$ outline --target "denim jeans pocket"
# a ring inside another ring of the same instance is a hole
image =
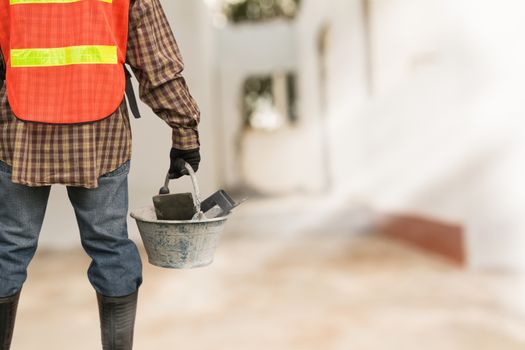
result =
[[[12,167],[8,164],[3,161],[0,160],[0,172],[7,173],[7,174],[11,174],[12,172]]]
[[[100,177],[113,177],[128,173],[130,168],[130,160],[128,160],[114,170],[104,174]]]

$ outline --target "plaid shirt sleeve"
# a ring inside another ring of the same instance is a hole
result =
[[[185,150],[196,148],[200,146],[198,127],[200,120],[200,111],[196,102],[190,93],[182,73],[184,66],[178,46],[163,9],[159,0],[136,0],[130,12],[129,35],[126,61],[131,67],[139,83],[140,88],[140,99],[153,109],[152,110],[172,128],[172,144],[174,148]]]

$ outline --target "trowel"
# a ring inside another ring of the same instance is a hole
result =
[[[248,199],[245,198],[237,202],[231,198],[231,196],[225,191],[221,189],[213,194],[209,197],[202,201],[201,205],[201,209],[206,217],[207,218],[213,218],[225,216],[229,214],[233,209]]]

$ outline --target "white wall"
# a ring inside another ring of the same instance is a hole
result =
[[[251,24],[224,27],[216,31],[218,75],[219,87],[217,93],[217,105],[221,112],[221,121],[220,126],[217,130],[222,143],[221,149],[222,159],[221,165],[223,172],[225,185],[232,187],[239,184],[242,178],[243,161],[255,157],[259,158],[258,162],[250,163],[255,166],[248,169],[255,173],[263,173],[269,168],[266,160],[259,147],[255,147],[254,153],[250,152],[249,146],[244,147],[244,154],[239,153],[238,144],[244,142],[241,138],[243,117],[242,112],[242,87],[247,77],[254,75],[264,75],[292,70],[296,67],[296,53],[292,27],[289,23],[282,21],[276,21],[265,25]],[[287,149],[281,142],[276,142],[266,151],[287,153]],[[267,174],[263,174],[267,178],[271,177]]]
[[[339,0],[326,2],[304,0],[299,18],[295,22],[273,21],[260,24],[229,26],[219,32],[217,38],[220,69],[220,100],[224,123],[222,138],[224,142],[226,181],[227,185],[236,185],[242,178],[249,186],[268,194],[282,194],[297,191],[323,191],[327,171],[333,174],[334,182],[343,183],[348,181],[344,170],[356,164],[349,161],[357,155],[359,135],[352,127],[353,119],[347,117],[362,107],[366,92],[366,77],[363,33],[360,0]],[[251,74],[281,72],[289,70],[298,74],[299,122],[294,126],[287,125],[273,132],[257,131],[246,132],[241,138],[239,133],[242,117],[240,107],[240,94],[242,81]],[[329,56],[328,79],[328,115],[323,114],[320,107],[319,64],[317,54],[317,38],[322,26],[327,22],[332,23],[334,36],[330,39],[334,52]],[[332,159],[339,161],[324,162],[323,147],[327,147]],[[242,154],[236,154],[237,142],[242,142]],[[323,135],[328,139],[325,145]],[[330,169],[323,169],[325,163]]]
[[[362,152],[362,139],[359,116],[367,101],[367,81],[365,37],[361,0],[342,0],[322,1],[308,0],[303,3],[296,26],[296,39],[298,43],[299,73],[300,83],[299,92],[301,126],[307,130],[310,137],[309,142],[303,144],[305,154],[309,155],[309,162],[305,172],[316,180],[318,189],[323,189],[327,171],[336,188],[346,187],[355,180],[351,175],[360,171],[360,159]],[[319,33],[322,27],[327,24],[331,25],[330,44],[327,59],[327,111],[322,111],[321,103],[320,68],[321,63],[316,52]],[[330,158],[327,163],[323,158],[327,156],[322,153],[324,136],[326,140]],[[311,164],[326,164],[328,169],[322,168]]]
[[[523,165],[523,114],[525,110],[520,93],[523,89],[525,50],[520,38],[525,29],[519,15],[524,9],[524,4],[516,0],[497,1],[445,0],[373,0],[373,57],[375,96],[362,115],[362,171],[353,174],[357,185],[353,190],[386,211],[411,211],[445,220],[463,223],[467,228],[470,265],[476,267],[524,268],[525,264],[524,221],[520,212],[525,200],[522,183]]]
[[[525,221],[520,213],[525,202],[523,155],[524,105],[521,94],[525,80],[525,47],[520,38],[525,29],[521,16],[525,6],[520,0],[493,1],[451,0],[369,0],[371,12],[372,96],[366,97],[366,62],[361,1],[310,1],[305,2],[297,25],[301,78],[301,117],[314,128],[321,129],[317,66],[315,40],[320,26],[327,22],[333,25],[333,41],[328,78],[329,109],[327,119],[332,161],[332,170],[338,190],[345,188],[349,196],[362,199],[378,209],[387,212],[410,212],[464,224],[468,235],[469,260],[472,267],[524,268],[525,264]]]

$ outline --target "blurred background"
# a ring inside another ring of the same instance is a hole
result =
[[[185,78],[202,111],[200,129],[203,160],[198,175],[204,197],[223,187],[238,199],[249,198],[228,220],[213,266],[180,272],[150,266],[143,251],[144,277],[135,336],[137,349],[296,350],[525,349],[525,137],[525,86],[524,1],[514,0],[162,0],[186,63]],[[95,294],[85,275],[89,260],[80,246],[74,215],[63,187],[54,186],[38,249],[23,293],[13,349],[100,349]],[[172,132],[146,105],[140,105],[145,118],[132,121],[134,144],[130,182],[130,209],[151,204],[168,167]],[[188,177],[172,183],[172,191],[185,192],[192,189]],[[142,246],[134,220],[129,219],[130,235]]]

